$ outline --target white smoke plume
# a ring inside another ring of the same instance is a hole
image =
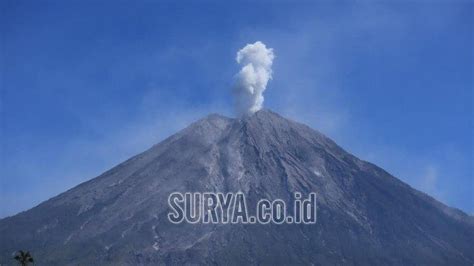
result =
[[[261,109],[264,101],[263,93],[265,90],[268,82],[272,77],[272,70],[271,68],[274,57],[273,48],[267,48],[264,43],[258,41],[253,44],[248,44],[237,53],[236,61],[244,66],[236,76],[237,81],[234,89],[236,106],[237,110],[239,114],[251,114]]]

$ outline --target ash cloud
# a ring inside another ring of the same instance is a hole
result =
[[[268,82],[272,77],[272,69],[271,69],[274,57],[273,48],[267,48],[265,44],[259,41],[252,44],[248,44],[237,52],[236,61],[243,66],[236,76],[236,83],[234,88],[235,102],[237,111],[240,115],[251,114],[261,109],[263,105],[264,99],[263,94],[266,88]]]

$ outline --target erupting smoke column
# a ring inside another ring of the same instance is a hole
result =
[[[237,81],[234,89],[237,111],[241,114],[251,114],[261,109],[264,101],[263,93],[269,80],[272,78],[272,72],[271,68],[274,57],[273,49],[267,47],[262,42],[258,41],[253,44],[248,44],[237,53],[236,61],[244,66],[242,68],[236,77]]]

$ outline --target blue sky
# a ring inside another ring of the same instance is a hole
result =
[[[91,1],[7,1],[0,2],[1,59],[0,190],[0,217],[11,215],[31,207],[101,173],[133,155],[138,153],[197,119],[213,111],[233,117],[231,93],[233,79],[239,68],[235,61],[235,53],[246,44],[259,40],[275,50],[273,77],[265,93],[265,107],[307,124],[325,133],[351,153],[377,164],[404,181],[448,204],[472,214],[474,210],[473,187],[473,44],[474,6],[471,1],[401,1],[396,4],[379,1],[293,3],[277,2],[220,4],[216,2],[171,4],[152,1],[103,1],[99,4]]]

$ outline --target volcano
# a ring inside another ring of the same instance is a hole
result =
[[[13,264],[12,253],[20,249],[31,251],[37,265],[143,265],[166,264],[297,265],[301,264],[326,265],[474,265],[474,218],[456,209],[448,207],[429,196],[412,188],[375,165],[357,158],[344,150],[329,138],[305,125],[287,119],[269,110],[261,110],[251,115],[234,119],[215,114],[207,116],[161,142],[98,176],[38,205],[30,210],[0,220],[0,265]],[[250,210],[259,199],[282,199],[290,206],[295,192],[317,193],[317,222],[313,224],[173,224],[168,219],[168,195],[177,192],[244,192]]]

